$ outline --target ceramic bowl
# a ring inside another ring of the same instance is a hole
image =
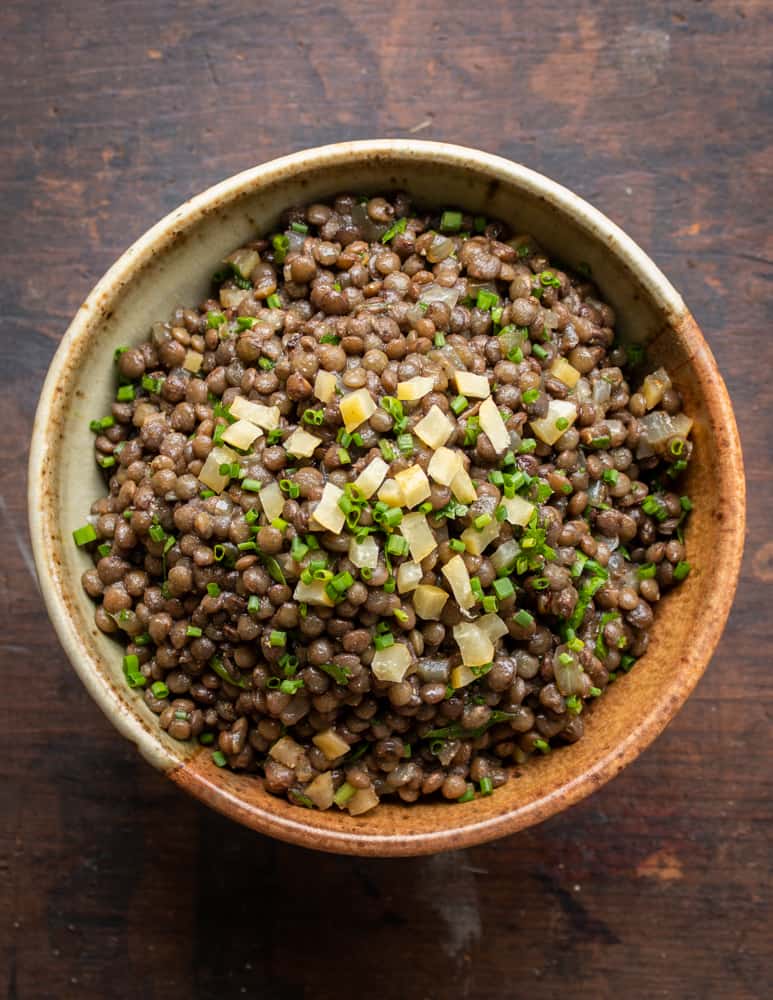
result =
[[[681,706],[707,666],[727,618],[736,585],[744,537],[744,483],[741,453],[731,404],[711,352],[680,296],[646,254],[610,220],[565,188],[522,166],[480,151],[432,142],[386,140],[344,143],[300,152],[242,172],[188,201],[148,231],[109,269],[77,312],[51,364],[36,414],[30,460],[29,521],[39,579],[47,607],[65,652],[92,697],[117,728],[151,764],[204,803],[259,832],[311,848],[360,855],[391,856],[421,854],[472,845],[523,829],[571,806],[618,773],[658,735]],[[128,690],[122,674],[120,646],[95,629],[94,607],[79,583],[89,558],[72,544],[72,530],[81,524],[92,500],[105,491],[91,456],[89,419],[108,410],[112,397],[114,347],[142,339],[153,321],[169,316],[174,306],[201,301],[217,261],[255,234],[271,230],[283,208],[345,191],[375,192],[402,188],[425,204],[454,205],[513,222],[519,231],[532,232],[551,254],[572,265],[587,264],[604,297],[616,309],[622,336],[648,342],[651,360],[668,368],[694,421],[695,454],[684,487],[695,502],[686,540],[693,571],[685,583],[659,604],[649,652],[586,715],[586,736],[578,743],[531,762],[495,794],[460,805],[440,802],[410,806],[386,803],[358,819],[337,811],[307,811],[266,793],[260,779],[217,769],[207,749],[169,739],[136,691]]]

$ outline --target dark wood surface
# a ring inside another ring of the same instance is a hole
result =
[[[318,1000],[353,996],[432,1000],[443,998],[763,998],[773,990],[772,793],[771,540],[771,238],[771,6],[764,0],[643,3],[638,0],[395,3],[126,0],[6,0],[0,9],[0,292],[3,363],[0,367],[2,690],[0,705],[0,984],[9,997]],[[37,595],[25,527],[24,453],[44,372],[74,310],[113,259],[155,220],[190,195],[234,172],[284,152],[345,138],[412,135],[483,147],[540,169],[588,198],[636,238],[681,289],[711,342],[736,405],[748,465],[749,533],[741,587],[724,639],[704,680],[669,730],[624,774],[586,802],[536,829],[487,846],[432,858],[388,862],[325,856],[269,841],[228,823],[180,793],[136,757],[95,708],[64,659]]]

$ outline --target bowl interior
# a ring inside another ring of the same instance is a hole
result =
[[[210,805],[259,830],[312,847],[363,854],[407,854],[465,845],[527,826],[577,800],[617,772],[660,731],[696,683],[722,630],[735,586],[743,534],[743,482],[737,438],[724,387],[706,345],[677,294],[636,246],[610,223],[566,191],[513,164],[467,150],[427,143],[362,143],[299,154],[238,176],[183,206],[142,238],[100,283],[79,312],[53,364],[37,416],[31,461],[31,528],[41,583],[51,616],[70,659],[98,703],[149,760]],[[695,503],[686,538],[693,573],[682,587],[659,605],[650,650],[629,675],[622,677],[586,715],[586,736],[578,743],[527,764],[496,795],[461,806],[438,803],[408,807],[387,803],[357,820],[337,812],[307,812],[266,794],[259,779],[218,770],[206,750],[169,739],[137,694],[126,688],[121,669],[121,647],[93,626],[94,607],[78,583],[90,560],[72,544],[71,531],[83,523],[91,501],[105,491],[92,459],[89,420],[108,411],[114,390],[112,356],[116,347],[142,340],[153,321],[167,318],[175,306],[201,301],[222,256],[255,234],[271,230],[283,208],[346,190],[373,193],[387,189],[407,189],[421,204],[454,205],[507,220],[520,231],[533,233],[552,256],[572,266],[587,265],[604,298],[615,307],[621,336],[650,343],[651,361],[667,365],[694,421],[695,456],[684,487]]]

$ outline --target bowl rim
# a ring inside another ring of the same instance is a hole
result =
[[[204,803],[259,832],[306,847],[356,855],[387,856],[413,855],[469,846],[511,833],[542,821],[577,802],[608,781],[649,745],[678,711],[704,671],[721,636],[737,584],[743,550],[745,519],[745,488],[742,453],[730,399],[710,349],[677,291],[645,252],[609,218],[566,187],[519,163],[470,147],[424,140],[376,139],[338,143],[302,150],[249,168],[214,185],[175,208],[132,243],[95,285],[68,327],[51,362],[35,414],[28,467],[28,522],[40,589],[60,643],[90,695],[123,736],[135,744],[142,757]],[[364,157],[419,162],[436,162],[513,183],[553,204],[603,240],[612,254],[623,260],[644,289],[663,310],[670,324],[691,344],[691,359],[702,385],[712,384],[704,399],[713,423],[726,429],[721,465],[738,488],[728,502],[718,555],[726,597],[721,613],[703,626],[688,654],[677,685],[634,726],[625,742],[597,759],[593,765],[534,801],[462,827],[444,827],[426,833],[382,835],[358,832],[356,824],[344,831],[324,829],[253,806],[205,774],[191,768],[162,743],[154,731],[123,702],[82,644],[67,597],[60,561],[56,558],[57,534],[46,513],[46,488],[56,456],[50,437],[61,381],[67,378],[68,357],[104,309],[106,302],[132,279],[132,275],[202,217],[243,195],[301,170],[339,165]]]

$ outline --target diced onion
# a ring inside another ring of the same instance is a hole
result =
[[[416,401],[421,399],[433,390],[434,386],[434,378],[428,377],[417,376],[397,384],[397,399],[404,401]]]
[[[398,484],[402,493],[404,505],[409,508],[413,508],[430,497],[431,491],[429,480],[420,465],[416,464],[395,474],[394,479]]]
[[[322,439],[311,434],[302,428],[297,428],[284,443],[285,449],[288,454],[297,457],[311,457],[318,446],[322,443]]]
[[[312,520],[325,529],[338,535],[343,529],[345,518],[344,513],[338,505],[338,502],[343,495],[343,491],[329,481],[324,488],[322,496],[312,514]]]
[[[509,433],[493,399],[489,397],[482,402],[479,410],[480,426],[487,435],[492,446],[497,453],[502,453],[510,447],[510,438]]]
[[[548,414],[543,418],[532,418],[530,423],[536,437],[549,445],[554,444],[574,423],[577,417],[577,406],[572,402],[553,399],[548,403]],[[557,426],[557,420],[566,420],[566,425],[563,429]]]
[[[432,242],[426,252],[427,260],[432,263],[437,263],[447,258],[454,250],[455,245],[453,240],[441,234],[435,234]]]
[[[259,499],[268,520],[271,521],[281,516],[284,507],[285,497],[280,488],[277,482],[274,481],[263,487],[259,494]]]
[[[417,659],[417,674],[422,683],[439,683],[448,684],[450,669],[449,659],[444,657],[435,657],[431,656]]]
[[[183,369],[195,374],[200,370],[203,362],[203,356],[200,352],[188,349],[182,364]]]
[[[586,378],[581,378],[577,383],[574,389],[574,398],[577,403],[590,402],[592,398],[592,394],[589,382]]]
[[[416,614],[424,620],[438,620],[449,595],[446,591],[441,588],[431,585],[420,584],[413,593],[413,604]]]
[[[455,600],[462,609],[470,609],[475,603],[475,598],[470,585],[470,577],[466,566],[461,556],[457,554],[444,565],[441,571],[451,587]]]
[[[574,388],[582,374],[575,368],[564,358],[559,356],[554,361],[551,367],[550,372],[553,376],[570,388]]]
[[[344,396],[339,403],[340,411],[347,432],[352,432],[371,417],[377,408],[376,404],[366,388],[361,388]]]
[[[662,411],[655,411],[640,418],[639,423],[642,433],[642,440],[656,450],[660,450],[667,440],[674,436],[686,438],[689,434],[693,425],[693,421],[683,413],[672,416]],[[637,457],[641,457],[637,451]]]
[[[494,647],[492,641],[485,632],[481,630],[477,623],[463,622],[453,627],[453,635],[461,654],[464,665],[472,667],[485,665],[492,661],[494,653]]]
[[[214,446],[210,452],[199,474],[198,478],[204,485],[218,493],[222,492],[230,480],[230,476],[220,474],[220,465],[229,464],[239,459],[238,454],[229,448]]]
[[[247,420],[237,420],[236,422],[228,426],[222,435],[222,439],[225,443],[246,452],[258,437],[262,435],[261,429]]]
[[[441,445],[433,454],[428,464],[427,473],[434,481],[445,486],[449,486],[463,464],[463,454]]]
[[[456,385],[459,393],[469,398],[475,398],[486,399],[490,394],[490,387],[489,382],[486,376],[460,370],[456,370],[454,374]]]
[[[501,502],[505,509],[506,513],[505,517],[508,522],[515,525],[526,526],[529,522],[536,508],[534,505],[520,497],[516,496],[511,498],[503,497]]]
[[[307,237],[307,234],[303,233],[299,233],[294,230],[290,229],[285,232],[288,239],[288,253],[295,252],[301,252],[304,248]]]
[[[510,539],[497,548],[490,558],[493,567],[497,573],[512,565],[521,551],[518,543],[514,540]]]
[[[239,288],[222,286],[219,292],[219,300],[222,307],[226,309],[238,309],[242,301],[247,298],[249,293],[245,290]]]
[[[496,518],[492,517],[491,521],[478,531],[473,524],[464,530],[459,538],[465,545],[468,552],[474,555],[481,555],[485,549],[500,533],[500,525]]]
[[[460,665],[451,671],[451,686],[455,689],[459,689],[468,685],[478,679],[478,675],[474,673],[470,667],[464,665]]]
[[[380,488],[377,495],[378,499],[392,507],[399,507],[403,505],[403,495],[399,484],[393,479],[386,479]]]
[[[266,430],[272,430],[279,426],[280,415],[279,406],[268,406],[250,401],[243,397],[236,397],[231,403],[229,408],[231,415],[240,419],[244,419]]]
[[[248,279],[253,271],[260,261],[260,256],[257,251],[247,248],[240,248],[233,252],[225,258],[225,262],[231,264],[232,268],[244,279]]]
[[[400,524],[400,532],[408,542],[410,552],[413,560],[419,562],[436,549],[437,541],[428,523],[425,514],[418,512],[405,514]]]
[[[348,753],[350,747],[331,727],[312,736],[312,741],[322,752],[328,760],[334,760]]]
[[[414,429],[417,435],[429,448],[436,449],[446,444],[453,432],[454,426],[451,421],[435,403],[423,418],[416,425]]]
[[[484,632],[493,643],[498,639],[508,634],[508,628],[501,618],[496,613],[489,613],[476,620],[475,623],[480,630]]]
[[[668,374],[664,368],[659,368],[654,372],[646,376],[644,380],[640,391],[644,397],[647,410],[651,410],[661,402],[664,395],[665,391],[671,387],[671,380]]]
[[[295,600],[300,603],[304,603],[313,605],[330,607],[334,606],[334,602],[329,596],[326,591],[326,585],[324,581],[312,580],[312,582],[307,584],[300,579],[293,594]]]
[[[379,547],[372,535],[368,535],[360,542],[353,536],[350,542],[348,555],[351,562],[360,569],[369,569],[373,570],[377,568],[380,551]]]
[[[399,593],[406,593],[415,590],[419,583],[423,575],[423,571],[419,563],[411,561],[401,563],[397,571],[397,588]]]
[[[609,401],[611,394],[611,385],[606,379],[599,377],[592,383],[592,402],[597,406],[602,406]]]
[[[271,747],[268,752],[269,756],[290,768],[294,768],[304,753],[303,748],[294,740],[288,736],[283,736],[276,742]]]
[[[334,397],[336,392],[337,380],[334,373],[323,370],[318,370],[314,385],[314,394],[316,398],[325,403],[330,402]]]
[[[305,794],[319,810],[324,810],[328,809],[333,805],[335,791],[333,783],[333,776],[331,771],[325,771],[318,775],[305,789]]]
[[[376,651],[371,662],[371,670],[375,677],[382,681],[399,682],[403,680],[411,665],[411,656],[407,646],[402,643],[396,642],[392,646]]]
[[[376,458],[371,461],[354,481],[354,485],[361,493],[366,498],[370,498],[382,484],[390,466],[381,458]]]
[[[446,287],[432,282],[422,286],[420,294],[419,301],[425,303],[430,304],[434,302],[444,302],[452,311],[458,301],[460,293],[459,289],[455,287]]]
[[[451,489],[456,499],[461,503],[469,504],[474,502],[477,498],[477,493],[470,477],[466,470],[462,466],[456,474],[451,483]]]
[[[379,803],[379,798],[372,786],[364,789],[358,789],[352,797],[346,802],[346,808],[351,816],[355,816],[363,814],[376,807]]]
[[[574,695],[586,696],[590,693],[591,681],[574,654],[570,652],[571,662],[563,663],[560,658],[567,653],[567,647],[558,647],[553,658],[553,668],[556,684],[561,694],[567,697]]]

